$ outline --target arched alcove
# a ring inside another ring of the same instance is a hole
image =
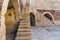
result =
[[[36,24],[35,20],[35,16],[31,11],[30,16],[30,22],[31,26],[35,26]]]
[[[15,40],[16,34],[18,29],[19,23],[20,22],[16,19],[19,19],[18,15],[19,17],[20,13],[16,13],[19,11],[19,9],[15,8],[13,4],[13,1],[9,0],[7,7],[7,8],[6,12],[4,16],[5,16],[5,20],[6,32],[6,40]],[[18,11],[15,10],[17,9]]]
[[[43,15],[53,22],[54,22],[54,18],[52,14],[49,12],[44,12]]]

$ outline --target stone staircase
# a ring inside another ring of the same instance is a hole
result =
[[[30,22],[30,18],[28,17],[31,17],[27,14],[26,14],[20,19],[20,23],[19,28],[17,33],[16,38],[15,40],[31,40],[31,33],[30,24],[29,20]]]

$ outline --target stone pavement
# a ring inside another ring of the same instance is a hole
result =
[[[44,27],[39,27],[35,26],[37,27],[31,27],[32,31],[31,29],[32,33],[32,40],[60,40],[60,27],[59,26],[55,26],[43,28]]]

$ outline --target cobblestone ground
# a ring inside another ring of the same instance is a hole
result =
[[[31,27],[32,31],[31,29],[32,33],[32,40],[60,40],[60,27],[58,26],[47,27],[45,28],[39,27],[35,26],[37,27]]]

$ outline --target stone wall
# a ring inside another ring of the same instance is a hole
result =
[[[40,13],[38,13],[38,17],[35,19],[37,19],[37,23],[36,21],[37,25],[36,26],[48,27],[55,25],[53,23],[53,22],[46,17]],[[47,26],[47,24],[48,24],[48,25]]]
[[[60,0],[30,0],[30,6],[33,8],[37,8],[35,9],[40,10],[40,13],[43,14],[45,12],[51,12],[54,18],[55,23],[60,25],[60,11],[59,13],[60,9]],[[59,22],[59,23],[58,24],[58,22]]]
[[[54,16],[54,20],[60,20],[60,10],[37,10],[42,14],[45,12],[49,12]]]
[[[35,9],[33,10],[32,11],[32,12],[35,17],[35,22],[36,26],[41,26],[45,27],[52,26],[54,25],[52,21],[51,21],[43,15],[41,15],[43,14]],[[31,10],[30,9],[30,11],[31,11]],[[44,12],[43,11],[43,13],[44,13]],[[49,25],[46,25],[47,24]]]
[[[50,12],[52,15],[54,19],[55,24],[60,25],[60,10],[37,10],[42,14],[45,12]]]
[[[29,6],[31,6],[36,7],[34,8],[39,9],[50,10],[59,10],[60,8],[60,0],[30,0],[30,4],[33,4]]]

